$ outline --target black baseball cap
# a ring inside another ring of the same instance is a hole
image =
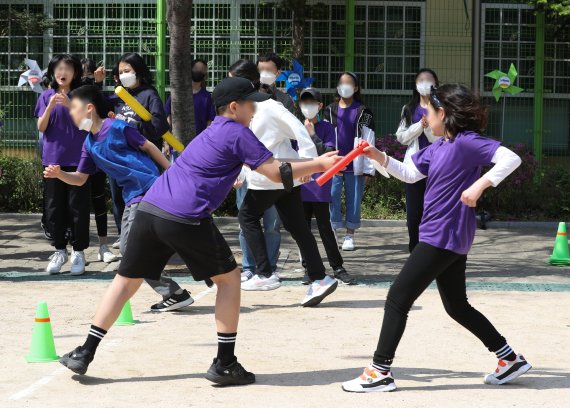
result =
[[[242,77],[229,77],[222,80],[215,88],[212,94],[213,102],[216,108],[226,105],[234,101],[250,100],[257,102],[262,102],[270,99],[270,95],[268,94],[258,92],[257,90],[250,80]]]
[[[315,100],[319,102],[322,102],[322,97],[321,93],[315,88],[309,87],[303,90],[300,95],[301,100],[309,95]]]

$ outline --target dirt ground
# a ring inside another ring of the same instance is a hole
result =
[[[214,291],[208,291],[204,285],[184,283],[197,299],[195,304],[181,312],[158,314],[147,312],[148,306],[158,299],[146,285],[132,298],[133,311],[140,324],[112,328],[102,343],[86,376],[75,376],[57,363],[28,363],[23,359],[29,348],[36,303],[44,299],[49,305],[57,352],[62,355],[83,342],[96,306],[109,282],[84,280],[51,282],[0,282],[0,297],[5,305],[0,311],[0,379],[0,407],[202,407],[223,406],[246,407],[350,407],[358,406],[445,407],[535,407],[564,406],[570,398],[570,297],[568,292],[470,291],[470,301],[491,319],[515,350],[523,354],[535,367],[515,383],[504,386],[488,386],[482,383],[483,375],[495,369],[496,360],[479,341],[445,315],[436,290],[429,288],[414,306],[394,364],[397,392],[383,394],[349,394],[341,390],[340,383],[356,376],[370,360],[377,341],[387,288],[374,286],[341,287],[318,308],[309,309],[298,307],[306,289],[294,281],[273,292],[244,293],[236,354],[246,368],[256,373],[258,382],[251,386],[220,389],[211,385],[203,376],[216,352],[216,338],[213,319]]]

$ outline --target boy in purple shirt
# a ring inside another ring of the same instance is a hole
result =
[[[74,171],[79,163],[83,143],[87,133],[74,124],[69,113],[70,99],[68,93],[81,85],[82,66],[78,59],[70,55],[55,55],[48,65],[47,77],[50,81],[50,89],[45,90],[39,97],[33,114],[38,118],[37,126],[39,131],[43,133],[43,145],[42,162],[43,166],[58,165],[68,171]],[[68,240],[73,245],[70,273],[74,275],[82,275],[85,271],[85,257],[83,252],[89,245],[89,208],[90,194],[88,186],[70,186],[57,179],[45,180],[44,187],[46,224],[56,251],[50,258],[46,271],[51,274],[60,273],[62,267],[68,260],[67,248]],[[70,239],[65,235],[68,225],[72,231]]]
[[[234,353],[240,307],[240,273],[231,250],[215,225],[211,215],[222,202],[230,191],[244,164],[277,182],[293,183],[293,179],[328,169],[341,159],[332,152],[311,161],[299,163],[281,163],[273,159],[272,155],[247,127],[255,111],[254,101],[265,101],[269,95],[259,93],[249,80],[242,78],[226,78],[216,88],[213,95],[218,114],[211,125],[193,140],[171,167],[159,177],[142,200],[133,224],[131,237],[117,275],[107,290],[96,314],[85,343],[63,357],[60,362],[74,372],[84,374],[92,360],[99,343],[119,315],[125,302],[136,293],[144,278],[157,279],[171,256],[177,252],[186,263],[196,280],[212,279],[218,288],[215,310],[218,339],[218,353],[206,375],[206,379],[221,385],[240,385],[254,383],[255,377],[238,363]]]
[[[310,229],[313,215],[315,216],[319,233],[325,249],[329,263],[334,272],[334,277],[347,285],[352,285],[356,283],[355,279],[349,275],[343,266],[343,261],[330,220],[330,208],[332,180],[321,187],[315,181],[311,181],[301,186],[301,198],[303,202],[305,217]],[[306,88],[301,92],[299,105],[301,111],[305,118],[305,126],[315,144],[319,155],[331,151],[335,151],[335,128],[328,122],[318,120],[318,113],[323,107],[321,92],[314,88]],[[302,264],[305,269],[305,274],[301,283],[306,285],[310,284],[306,261],[302,259]],[[316,173],[313,178],[319,177]]]
[[[86,85],[75,90],[72,95],[73,99],[70,109],[70,114],[77,125],[90,130],[82,149],[81,159],[75,172],[64,172],[60,166],[49,165],[44,172],[46,179],[58,179],[70,185],[83,186],[89,177],[99,171],[103,172],[113,178],[121,188],[126,207],[122,218],[120,240],[120,252],[124,255],[132,224],[140,202],[143,196],[158,177],[159,173],[156,163],[167,169],[170,164],[154,144],[144,137],[139,131],[120,120],[105,118],[108,110],[107,102],[101,92],[94,85]],[[193,303],[190,294],[169,277],[161,275],[159,280],[147,280],[148,284],[163,297],[163,301],[151,306],[151,311],[168,311],[180,309]]]
[[[469,304],[466,293],[466,266],[467,256],[473,241],[476,227],[475,206],[485,189],[497,185],[521,164],[518,156],[495,140],[480,136],[477,132],[486,126],[487,112],[478,99],[468,88],[462,85],[448,84],[432,90],[428,107],[428,122],[435,135],[443,135],[440,139],[412,156],[412,163],[402,163],[371,147],[365,149],[365,155],[373,160],[374,166],[384,166],[389,173],[405,182],[412,183],[427,177],[423,217],[419,229],[419,242],[390,288],[386,301],[384,318],[378,344],[372,362],[359,377],[343,384],[342,389],[351,392],[378,392],[395,390],[396,386],[390,369],[399,342],[404,332],[408,312],[415,301],[435,278],[446,311],[452,318],[479,338],[490,352],[494,352],[499,360],[497,369],[485,377],[484,383],[498,385],[511,381],[528,371],[532,367],[521,355],[514,352],[505,339],[483,315]],[[481,167],[496,164],[493,168],[480,178]]]

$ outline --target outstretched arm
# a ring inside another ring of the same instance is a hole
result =
[[[326,171],[343,158],[338,156],[336,151],[334,152],[330,152],[311,160],[299,161],[291,162],[292,175],[292,179],[297,179],[317,173]],[[269,158],[255,170],[268,178],[273,182],[278,183],[282,183],[280,168],[282,162],[273,158]]]
[[[412,184],[426,177],[426,175],[422,174],[413,163],[405,164],[389,156],[384,152],[379,151],[376,147],[371,146],[364,149],[363,155],[371,159],[373,166],[382,173],[382,168],[385,168],[388,173],[404,182]]]
[[[66,183],[71,185],[80,186],[84,185],[88,179],[89,174],[78,172],[68,172],[62,171],[59,165],[50,165],[45,168],[43,173],[45,178],[57,178]]]

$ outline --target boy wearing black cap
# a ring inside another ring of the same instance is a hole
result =
[[[340,253],[336,238],[330,222],[330,209],[332,180],[319,187],[316,182],[312,181],[301,186],[301,198],[303,203],[305,218],[310,229],[312,216],[315,216],[319,233],[325,249],[329,263],[334,272],[334,277],[346,285],[352,285],[356,283],[355,279],[349,275],[343,266],[343,259]],[[323,109],[322,96],[317,89],[311,87],[303,90],[300,95],[299,107],[305,119],[304,124],[316,147],[319,155],[335,150],[335,128],[328,122],[318,120],[318,112]],[[302,283],[308,285],[310,281],[305,258],[302,262],[305,273]],[[319,177],[317,173],[313,178]]]
[[[157,279],[170,257],[176,252],[181,256],[196,280],[212,279],[217,286],[215,314],[218,337],[218,353],[206,375],[206,379],[221,385],[240,385],[254,383],[255,377],[238,363],[234,353],[240,306],[240,273],[229,247],[214,223],[211,214],[223,202],[244,164],[278,182],[283,182],[328,169],[341,159],[333,152],[311,161],[300,163],[279,163],[247,127],[255,111],[254,102],[267,100],[269,95],[258,93],[249,80],[242,78],[226,78],[215,88],[213,98],[218,114],[210,126],[193,140],[178,159],[152,186],[141,203],[131,229],[130,240],[117,275],[107,290],[99,307],[85,343],[63,357],[60,362],[74,372],[84,374],[92,360],[99,343],[117,318],[125,302],[136,293],[144,278]]]

